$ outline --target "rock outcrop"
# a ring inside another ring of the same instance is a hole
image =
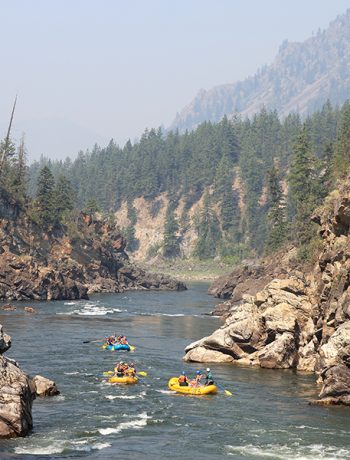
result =
[[[211,335],[187,347],[185,361],[202,361],[202,357],[207,356],[202,349],[216,352],[210,355],[213,361],[220,362],[228,362],[228,357],[237,364],[254,365],[266,368],[294,368],[305,371],[314,371],[316,357],[314,348],[309,344],[312,343],[315,326],[311,319],[315,314],[315,308],[311,302],[308,294],[309,288],[307,281],[301,275],[288,279],[274,279],[261,291],[254,296],[243,295],[243,303],[231,306],[230,313],[222,327]]]
[[[12,219],[10,214],[0,215],[0,300],[55,300],[88,298],[89,293],[102,292],[122,292],[128,289],[165,289],[182,290],[187,288],[182,283],[161,275],[150,274],[131,264],[125,251],[126,242],[115,224],[107,221],[97,214],[93,215],[80,214],[70,228],[62,226],[43,232],[24,212]]]
[[[36,376],[32,378],[31,382],[37,396],[41,397],[46,396],[52,396],[59,395],[60,393],[54,381],[51,380],[46,378],[39,375],[36,375]]]
[[[350,404],[350,207],[350,187],[345,186],[334,192],[327,199],[323,208],[312,219],[319,224],[323,243],[317,264],[305,274],[293,267],[282,272],[282,277],[274,278],[260,291],[243,295],[240,303],[235,295],[237,280],[243,282],[238,272],[210,290],[215,294],[228,299],[223,306],[219,306],[226,316],[224,325],[211,335],[188,346],[184,359],[188,361],[209,362],[230,362],[242,365],[252,365],[267,368],[291,368],[301,371],[315,372],[323,386],[316,404]],[[251,269],[253,283],[257,275],[257,269]],[[263,279],[267,272],[262,272]]]
[[[0,419],[0,438],[9,438],[13,437],[26,436],[32,428],[33,424],[32,419],[32,404],[35,397],[35,391],[28,376],[22,371],[14,361],[1,355],[11,346],[11,338],[2,332],[2,326],[0,326]]]
[[[255,295],[267,285],[272,280],[277,277],[281,279],[287,278],[292,271],[296,269],[298,265],[296,261],[296,250],[291,247],[288,251],[276,254],[273,260],[269,257],[256,261],[248,261],[242,265],[235,268],[232,272],[217,279],[210,287],[208,291],[209,294],[222,299],[229,300],[229,302],[225,302],[216,306],[212,313],[214,316],[228,316],[231,306],[241,303],[244,295]]]

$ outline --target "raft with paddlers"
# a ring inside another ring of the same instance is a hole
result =
[[[105,338],[105,342],[102,346],[102,348],[111,351],[134,351],[135,347],[131,345],[129,345],[127,338],[125,335],[121,335],[117,336],[116,337],[116,334],[109,336]]]
[[[199,386],[194,386],[188,385],[186,386],[180,385],[178,377],[174,377],[169,380],[168,385],[169,389],[178,393],[194,395],[201,395],[216,394],[217,392],[217,387],[215,384]]]
[[[128,344],[121,344],[115,343],[117,344],[108,344],[110,345],[105,344],[101,347],[107,350],[114,351],[122,350],[126,351],[130,351],[131,350],[131,346]]]

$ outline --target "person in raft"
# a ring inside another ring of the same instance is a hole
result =
[[[187,377],[184,371],[181,372],[183,373],[179,376],[178,381],[179,385],[182,386],[187,386],[189,385]]]
[[[201,371],[197,370],[196,375],[195,381],[195,385],[196,387],[200,386],[201,382],[200,381],[202,377],[202,375]]]
[[[193,387],[197,387],[201,386],[201,382],[200,381],[202,377],[201,371],[197,370],[196,375],[196,377],[192,380],[190,382],[190,386]]]
[[[115,369],[114,368],[117,377],[122,377],[127,374],[129,367],[127,363],[120,361],[121,362],[117,363]]]
[[[127,370],[126,371],[126,375],[131,377],[135,377],[136,375],[136,367],[134,363],[130,363],[130,365],[129,365]]]
[[[206,371],[205,380],[204,385],[206,386],[215,384],[214,383],[214,379],[210,369],[211,368],[207,368]]]
[[[106,337],[105,341],[107,345],[113,345],[115,342],[115,336],[111,335],[107,337]]]
[[[117,340],[118,344],[127,345],[128,343],[127,337],[125,335],[122,335],[118,336]]]

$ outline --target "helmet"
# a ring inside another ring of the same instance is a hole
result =
[[[120,361],[119,364],[123,364],[123,361]]]
[[[185,375],[185,371],[182,371],[182,375]]]
[[[206,371],[209,372],[210,372],[210,368],[207,368]]]
[[[197,375],[201,374],[201,371],[197,370],[196,374],[197,372]]]

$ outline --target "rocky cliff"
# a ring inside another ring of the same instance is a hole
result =
[[[301,371],[316,372],[322,387],[318,404],[350,404],[350,268],[350,187],[344,184],[341,189],[334,192],[328,197],[322,209],[313,219],[319,223],[323,245],[316,265],[310,271],[293,268],[285,271],[280,278],[276,276],[261,290],[253,294],[243,294],[241,303],[235,298],[236,280],[232,279],[231,293],[226,278],[221,287],[217,285],[215,293],[229,298],[225,303],[224,309],[227,314],[225,324],[211,335],[189,345],[186,349],[185,361],[212,362],[228,362],[243,365],[251,365],[266,368],[291,368]]]
[[[301,43],[284,41],[273,63],[258,70],[256,74],[236,83],[217,86],[208,90],[201,90],[192,102],[180,111],[171,125],[171,129],[179,129],[183,131],[194,128],[204,121],[218,122],[225,114],[229,116],[237,112],[245,116],[251,116],[264,106],[269,109],[276,109],[282,116],[294,111],[305,115],[321,107],[327,98],[334,104],[341,104],[348,98],[350,86],[349,56],[350,52],[350,9],[345,14],[340,16],[329,25],[328,29],[319,32],[314,36]]]
[[[185,286],[164,276],[149,274],[130,263],[125,250],[125,241],[117,226],[98,215],[88,215],[80,214],[72,225],[44,231],[31,220],[26,213],[11,213],[4,204],[0,202],[0,300],[51,300],[88,298],[89,293],[100,292],[121,292],[127,289],[168,289],[183,290]]]
[[[3,356],[3,353],[9,349],[11,345],[11,339],[7,334],[3,333],[2,327],[0,324],[0,438],[8,438],[22,436],[26,436],[33,426],[32,419],[32,404],[35,397],[35,390],[31,383],[29,378],[18,366],[15,362]]]

